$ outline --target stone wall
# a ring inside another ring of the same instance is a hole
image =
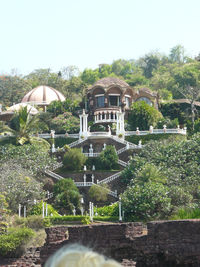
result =
[[[45,245],[41,248],[29,250],[27,252],[24,256],[19,259],[12,259],[6,260],[0,259],[0,266],[25,266],[30,267],[36,266],[38,267],[42,265],[50,255],[62,246],[77,242],[90,247],[97,251],[115,259],[123,263],[123,266],[152,267],[171,267],[175,266],[180,267],[200,267],[200,220],[183,220],[181,221],[165,221],[151,222],[147,224],[147,231],[144,231],[142,223],[100,224],[88,226],[80,226],[66,227],[64,226],[48,228],[46,229],[47,237]]]

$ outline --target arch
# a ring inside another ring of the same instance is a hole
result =
[[[142,96],[138,98],[134,101],[136,102],[141,101],[145,101],[148,105],[152,106],[153,104],[151,100],[150,98],[149,100],[149,98],[145,96]]]

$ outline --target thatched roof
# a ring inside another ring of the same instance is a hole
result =
[[[103,78],[99,80],[91,86],[88,90],[92,90],[98,87],[101,87],[105,89],[103,90],[106,90],[110,88],[111,87],[115,87],[113,86],[119,87],[124,90],[128,89],[129,87],[131,90],[131,87],[124,81],[114,77],[105,77],[107,78]]]

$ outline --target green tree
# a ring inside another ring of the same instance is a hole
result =
[[[19,77],[15,75],[16,76],[4,76],[0,77],[0,103],[4,105],[2,106],[5,107],[13,105],[14,103],[18,103],[21,102],[22,99],[26,92],[30,91],[32,88],[31,89],[31,84],[27,81],[26,81],[21,77]]]
[[[74,171],[77,170],[77,171],[83,169],[83,166],[86,161],[86,157],[85,156],[81,151],[79,148],[74,148],[67,151],[64,156],[63,163],[64,167],[68,170]]]
[[[53,193],[54,191],[54,207],[59,210],[62,214],[72,214],[73,209],[76,208],[76,210],[80,208],[80,199],[81,197],[77,187],[76,186],[71,178],[67,178],[69,179],[63,179],[58,181],[54,186]]]
[[[90,198],[94,201],[100,202],[98,201],[103,201],[103,202],[107,200],[108,196],[109,189],[107,185],[105,183],[103,186],[97,185],[92,185],[90,188],[88,193]]]
[[[37,181],[32,177],[30,176],[30,172],[18,164],[10,160],[0,165],[0,194],[5,194],[6,200],[8,204],[9,208],[12,212],[16,213],[18,208],[19,204],[26,205],[27,205],[28,201],[28,200],[41,199],[43,196],[42,184]]]
[[[99,78],[99,74],[98,70],[85,69],[81,75],[81,78],[83,82],[87,84],[91,84],[91,85],[95,83]]]
[[[100,154],[99,158],[100,164],[103,170],[104,169],[109,169],[107,170],[115,169],[118,165],[118,156],[117,154],[114,146],[106,146],[106,147]]]
[[[53,118],[50,125],[52,129],[56,131],[56,133],[66,133],[64,132],[73,133],[77,133],[79,129],[80,125],[80,120],[75,116],[73,116],[71,112],[64,112],[64,113],[57,116],[58,117]]]
[[[128,123],[131,130],[136,130],[136,129],[138,126],[140,130],[148,130],[151,125],[154,126],[155,126],[158,121],[162,118],[162,114],[156,109],[153,107],[152,107],[145,102],[143,101],[139,101],[132,104],[132,105],[130,114],[128,118]]]
[[[47,108],[47,112],[53,113],[51,114],[55,117],[63,113],[64,113],[65,110],[63,106],[63,102],[58,100],[54,100],[56,101],[53,101],[49,104]]]
[[[185,51],[184,47],[182,45],[178,45],[174,47],[170,50],[169,60],[172,62],[175,62],[181,64],[183,64],[185,61],[186,60]]]
[[[26,107],[22,107],[18,112],[16,112],[10,123],[12,130],[10,130],[13,135],[14,135],[16,139],[16,143],[22,145],[26,142],[30,142],[30,139],[32,134],[37,132],[38,128],[37,121],[38,123],[38,118],[35,116],[31,116],[27,109],[27,106],[24,106]]]
[[[157,53],[152,53],[145,55],[144,58],[140,59],[141,68],[143,69],[143,73],[146,78],[151,78],[153,75],[153,71],[155,71],[159,66],[161,62],[161,55]]]
[[[171,209],[171,201],[168,195],[168,188],[160,183],[151,182],[147,182],[140,186],[133,183],[126,189],[122,196],[122,205],[125,212],[126,216],[135,220],[142,220],[146,221],[154,219],[159,219],[164,218],[170,213]]]

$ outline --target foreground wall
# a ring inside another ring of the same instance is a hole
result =
[[[41,248],[29,250],[21,259],[16,260],[12,259],[4,261],[0,258],[1,266],[27,266],[41,266],[52,253],[61,247],[71,243],[77,242],[90,247],[97,251],[113,258],[123,263],[124,266],[136,266],[143,267],[148,266],[166,267],[175,266],[191,266],[195,267],[200,266],[200,220],[185,220],[181,221],[166,221],[152,222],[147,224],[147,231],[145,234],[142,223],[130,223],[112,224],[106,225],[104,224],[88,226],[60,227],[46,228],[47,237],[45,245]],[[137,262],[135,265],[133,261]]]

